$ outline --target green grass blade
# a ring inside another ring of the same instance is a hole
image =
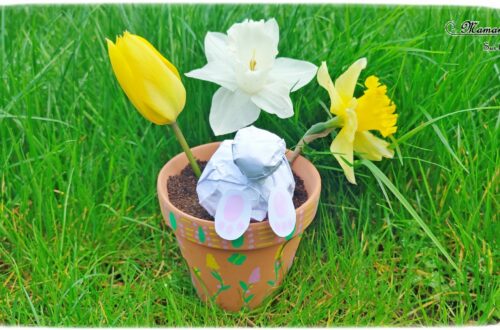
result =
[[[470,173],[469,172],[465,166],[453,150],[450,145],[448,141],[438,126],[434,123],[431,124],[436,134],[439,138],[443,144],[446,149],[461,167],[468,173]],[[423,111],[424,115],[426,116],[429,121],[432,121],[432,116],[424,110]]]
[[[439,116],[434,118],[414,128],[398,138],[397,140],[392,142],[389,147],[392,148],[396,147],[401,144],[408,140],[422,130],[428,126],[438,121],[448,117],[456,115],[462,113],[477,111],[488,110],[500,110],[500,106],[491,106],[489,107],[481,107],[458,110],[441,116]]]
[[[367,167],[377,179],[381,181],[388,188],[407,210],[428,236],[445,257],[448,261],[455,269],[459,274],[461,271],[443,246],[427,225],[408,201],[387,177],[382,171],[369,160],[364,159],[360,162]]]

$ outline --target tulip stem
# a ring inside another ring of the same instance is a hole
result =
[[[295,148],[288,159],[291,165],[300,154],[304,146],[304,145],[308,144],[316,139],[327,136],[333,130],[342,125],[341,120],[338,116],[333,118],[328,120],[328,121],[317,123],[311,126],[297,144]]]
[[[201,171],[199,166],[196,160],[193,155],[189,146],[187,143],[185,138],[180,128],[177,123],[178,122],[174,122],[170,125],[178,141],[186,155],[194,173],[198,179],[201,175]]]

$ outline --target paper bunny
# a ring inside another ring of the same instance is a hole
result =
[[[238,239],[247,229],[251,219],[261,221],[267,216],[272,229],[279,237],[285,237],[293,231],[296,219],[295,210],[292,199],[295,187],[295,183],[291,169],[285,155],[286,149],[284,140],[270,132],[251,126],[239,130],[233,140],[227,140],[223,141],[206,166],[197,184],[197,192],[200,204],[215,218],[215,230],[220,237],[229,240]]]

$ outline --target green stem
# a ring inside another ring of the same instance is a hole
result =
[[[297,144],[290,157],[289,158],[289,163],[292,164],[301,152],[304,145],[308,144],[318,138],[324,137],[328,135],[333,129],[342,125],[342,120],[338,117],[334,117],[324,122],[317,123],[311,126]]]
[[[181,130],[176,121],[170,125],[178,141],[186,155],[196,177],[199,178],[201,174],[201,171],[197,162],[193,155],[189,146],[187,143]]]

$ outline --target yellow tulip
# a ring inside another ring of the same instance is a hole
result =
[[[124,32],[123,36],[116,39],[116,44],[107,39],[108,51],[113,70],[119,83],[131,102],[144,117],[155,124],[162,125],[174,123],[184,107],[186,99],[186,92],[176,67],[162,56],[146,39],[128,32]]]
[[[356,84],[361,71],[365,68],[367,63],[366,59],[362,58],[351,65],[348,70],[338,77],[334,84],[331,79],[325,62],[323,62],[317,73],[318,83],[328,91],[331,102],[330,111],[341,119],[342,127],[330,146],[330,150],[341,166],[349,182],[356,183],[353,167],[353,153],[357,152],[360,156],[370,160],[380,161],[383,157],[392,158],[394,154],[393,150],[389,149],[389,143],[368,131],[377,129],[384,138],[396,132],[397,113],[395,114],[396,107],[387,95],[387,86],[380,84],[378,77],[370,76],[365,81],[366,89],[363,96],[357,99],[353,97]]]

